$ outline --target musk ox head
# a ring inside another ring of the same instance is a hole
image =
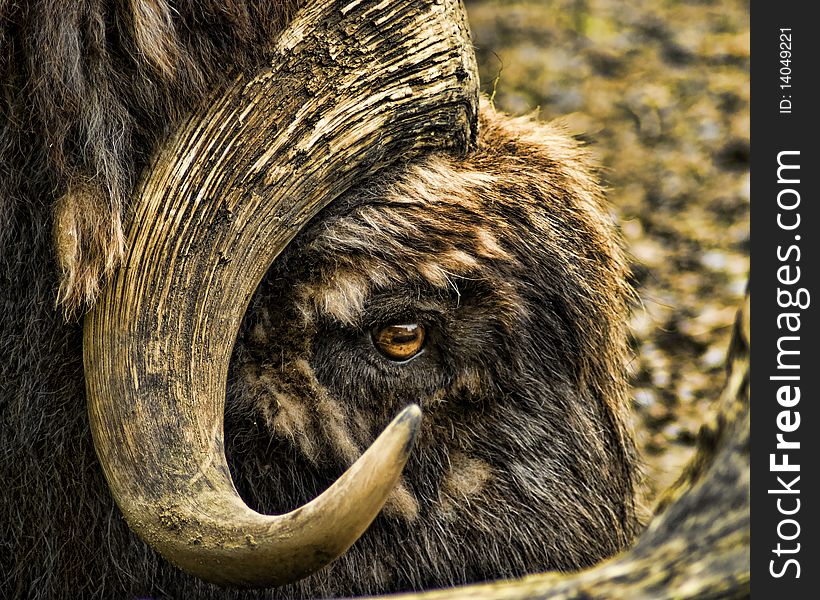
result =
[[[305,577],[342,555],[332,566],[280,592],[291,597],[410,589],[590,565],[624,547],[635,532],[635,453],[626,422],[625,355],[626,267],[586,152],[555,127],[479,109],[469,38],[456,1],[427,0],[408,4],[341,2],[307,7],[267,51],[275,58],[254,76],[238,76],[178,128],[147,166],[121,237],[117,161],[90,148],[82,160],[110,184],[103,195],[113,201],[99,209],[100,182],[72,175],[52,212],[65,297],[94,296],[97,279],[124,258],[84,322],[83,350],[89,420],[73,417],[71,429],[80,449],[62,446],[54,464],[17,452],[57,482],[53,489],[79,494],[56,535],[84,543],[40,552],[25,522],[45,501],[27,497],[20,510],[5,501],[14,553],[10,580],[17,595],[28,593],[41,573],[50,583],[43,593],[65,594],[75,585],[109,594],[219,595],[223,592],[167,565],[154,552],[204,581],[242,586],[280,585]],[[24,316],[13,323],[53,335],[55,364],[69,373],[62,395],[75,397],[80,383],[76,329],[48,320],[49,329]],[[144,53],[143,69],[127,73],[142,83],[175,76],[150,40],[125,37]],[[186,13],[176,22],[161,3],[134,3],[130,14],[162,24],[198,22]],[[60,429],[28,421],[8,448]],[[109,51],[123,61],[134,48],[93,45],[89,65]],[[79,119],[87,128],[103,119],[102,138],[112,133],[103,111]],[[116,105],[134,120],[159,105]],[[34,378],[28,376],[12,396],[18,410]],[[113,26],[102,13],[102,25],[82,11],[90,33]],[[110,501],[111,495],[141,540],[128,533]],[[99,464],[89,458],[89,422]],[[72,472],[71,461],[80,455],[89,467]]]
[[[477,151],[466,158],[434,156],[388,172],[358,188],[321,213],[277,259],[251,302],[235,350],[226,434],[236,482],[245,499],[262,512],[281,513],[312,499],[345,470],[404,406],[416,402],[424,413],[415,449],[383,513],[350,551],[318,576],[298,585],[303,594],[415,589],[544,570],[576,570],[622,550],[634,532],[635,451],[625,426],[624,331],[626,289],[624,261],[583,150],[553,127],[503,115],[483,107]]]

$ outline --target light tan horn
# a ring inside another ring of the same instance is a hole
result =
[[[417,406],[406,409],[352,468],[321,497],[283,516],[263,516],[248,508],[234,489],[224,453],[223,416],[228,363],[242,316],[256,287],[274,258],[316,212],[365,177],[386,166],[432,150],[464,153],[475,143],[478,81],[463,8],[458,0],[350,0],[310,5],[301,11],[273,47],[269,66],[252,78],[239,78],[201,110],[162,148],[139,189],[128,234],[128,257],[85,322],[84,353],[90,419],[95,446],[112,493],[132,529],[170,561],[200,578],[220,584],[266,586],[286,584],[317,570],[344,552],[374,520],[399,475],[412,445],[421,414]]]

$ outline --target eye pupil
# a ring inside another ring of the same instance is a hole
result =
[[[425,339],[425,331],[424,326],[418,323],[407,323],[403,324],[393,324],[374,328],[371,335],[375,347],[388,359],[396,361],[406,361],[420,353],[423,348]]]

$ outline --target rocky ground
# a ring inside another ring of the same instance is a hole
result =
[[[573,134],[587,142],[599,156],[609,198],[630,252],[637,295],[632,321],[635,357],[632,368],[637,435],[646,460],[646,503],[675,478],[692,451],[699,424],[709,416],[723,381],[723,364],[735,310],[743,295],[749,268],[749,0],[631,1],[624,0],[467,1],[484,90],[500,109],[518,114],[536,110],[542,119],[562,119]]]

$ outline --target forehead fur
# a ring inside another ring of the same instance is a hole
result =
[[[558,128],[526,117],[515,119],[499,116],[485,102],[481,112],[479,150],[467,160],[435,155],[358,190],[321,215],[306,232],[294,253],[300,262],[318,265],[297,283],[300,310],[308,321],[322,314],[348,325],[356,325],[372,292],[402,283],[421,284],[458,293],[462,281],[493,281],[513,312],[524,307],[508,276],[531,266],[520,257],[544,257],[540,268],[551,270],[553,277],[572,281],[589,300],[601,304],[611,301],[617,312],[625,269],[622,253],[590,169],[590,156]]]

